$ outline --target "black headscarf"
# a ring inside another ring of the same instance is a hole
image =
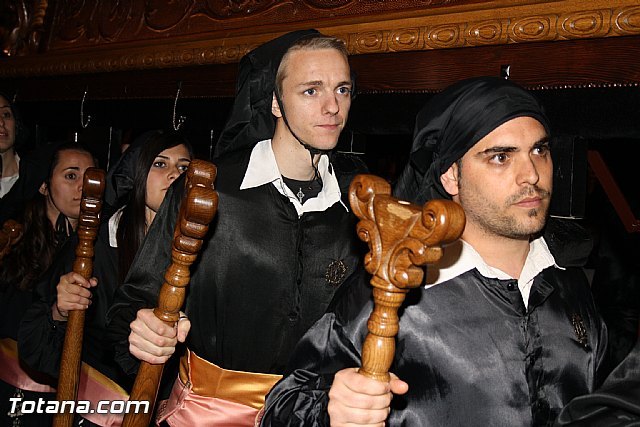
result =
[[[277,70],[284,55],[290,47],[300,39],[321,33],[315,30],[301,30],[285,34],[258,47],[247,54],[240,60],[235,100],[228,120],[216,146],[214,160],[226,153],[252,147],[260,141],[272,138],[274,134],[276,121],[271,111],[272,102]]]
[[[152,130],[143,133],[137,137],[108,172],[106,179],[106,184],[104,198],[105,203],[108,205],[109,213],[112,213],[127,203],[130,193],[134,186],[134,179],[139,155],[142,148],[151,138],[162,133],[162,130]]]
[[[401,174],[394,190],[396,197],[420,204],[435,198],[452,199],[440,182],[440,177],[475,144],[492,131],[509,120],[519,117],[531,117],[541,122],[549,135],[550,126],[541,105],[534,96],[519,86],[505,79],[494,77],[480,77],[462,81],[451,86],[432,98],[417,115],[413,141],[409,162]]]

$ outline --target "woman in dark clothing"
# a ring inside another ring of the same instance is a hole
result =
[[[77,224],[79,212],[82,183],[85,170],[95,165],[93,156],[83,147],[74,143],[66,143],[61,145],[45,147],[49,154],[49,164],[44,169],[44,175],[34,190],[36,197],[27,204],[20,221],[23,225],[24,235],[0,264],[0,363],[3,367],[0,371],[0,386],[1,390],[0,419],[2,425],[50,425],[50,415],[37,415],[33,414],[18,416],[18,404],[13,412],[10,396],[34,401],[44,393],[49,397],[53,397],[51,385],[46,379],[30,370],[18,359],[16,341],[19,322],[32,301],[32,291],[35,281],[50,265],[57,251]]]
[[[192,156],[191,148],[185,139],[176,134],[155,131],[143,135],[124,155],[108,176],[105,200],[113,214],[101,226],[95,244],[93,278],[87,280],[72,271],[77,236],[64,247],[54,266],[37,286],[37,300],[24,317],[19,334],[19,350],[24,360],[33,368],[52,376],[57,376],[69,310],[87,310],[85,321],[85,336],[83,342],[83,367],[77,400],[88,400],[95,404],[99,399],[126,400],[130,380],[114,363],[112,349],[105,342],[105,313],[111,302],[114,291],[124,277],[151,223],[168,187],[187,168]],[[87,420],[98,425],[111,425],[118,422],[117,414],[94,414],[87,414],[83,425],[90,425]]]

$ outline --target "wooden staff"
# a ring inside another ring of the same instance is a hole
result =
[[[172,252],[172,262],[166,271],[164,277],[165,281],[162,286],[154,313],[159,319],[172,326],[179,320],[179,312],[184,302],[186,290],[190,279],[189,267],[195,260],[202,245],[202,240],[208,229],[208,225],[213,218],[217,209],[218,195],[213,189],[213,184],[216,174],[216,169],[213,164],[200,160],[194,160],[190,164],[187,174],[187,193],[181,204],[179,217],[175,228]],[[147,427],[150,423],[150,419],[152,414],[163,369],[164,364],[152,364],[142,361],[130,397],[130,401],[148,401],[150,410],[146,413],[127,413],[124,418],[123,427]]]
[[[2,228],[0,231],[0,261],[10,252],[12,247],[22,238],[23,234],[23,228],[21,224],[12,219],[9,219],[4,223]]]
[[[105,187],[105,172],[96,168],[88,168],[84,174],[82,196],[77,231],[79,241],[75,250],[76,257],[73,266],[73,271],[80,274],[87,280],[91,277],[93,269],[94,243],[100,223],[100,213],[102,206],[102,198]],[[72,401],[76,399],[81,367],[81,357],[84,327],[85,310],[71,310],[68,317],[62,354],[60,364],[60,371],[57,390],[57,401]],[[53,427],[67,427],[72,425],[74,414],[70,412],[55,414],[53,422]]]
[[[458,239],[464,230],[465,218],[462,208],[455,202],[444,200],[431,200],[421,208],[408,202],[398,200],[392,197],[390,185],[381,178],[371,175],[358,175],[351,184],[349,195],[351,207],[360,220],[357,225],[357,232],[360,239],[368,243],[370,250],[365,257],[365,268],[372,275],[371,282],[373,287],[374,307],[368,321],[369,332],[363,345],[362,354],[362,365],[359,372],[368,377],[382,381],[389,381],[389,370],[395,354],[395,338],[399,328],[398,309],[402,304],[409,289],[420,286],[423,281],[424,271],[421,266],[438,261],[443,253],[441,245]]]

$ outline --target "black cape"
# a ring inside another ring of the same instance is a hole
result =
[[[56,289],[60,276],[72,271],[78,237],[74,234],[64,245],[54,264],[34,287],[34,301],[22,318],[18,335],[19,355],[32,368],[57,378],[66,328],[66,322],[53,321],[51,308],[56,298]],[[126,389],[130,387],[131,379],[127,377],[115,362],[113,348],[105,337],[105,325],[106,313],[112,302],[114,292],[118,284],[118,268],[117,249],[109,246],[108,224],[106,220],[101,226],[94,245],[95,254],[92,275],[98,278],[99,282],[92,290],[92,303],[86,311],[83,343],[82,360],[119,384]]]
[[[389,426],[511,426],[551,425],[561,409],[571,398],[593,390],[597,385],[597,371],[603,357],[607,331],[597,313],[584,274],[578,269],[561,270],[550,266],[535,278],[526,310],[516,281],[485,278],[474,269],[436,286],[410,292],[400,312],[401,318],[395,358],[391,370],[410,385],[408,393],[394,398],[388,422]],[[302,339],[293,356],[288,375],[274,387],[268,396],[262,426],[329,425],[327,410],[328,394],[335,373],[343,368],[360,366],[360,352],[367,329],[367,320],[372,309],[369,287],[363,284],[353,290],[336,305],[336,312],[325,315]],[[586,341],[580,342],[570,320],[575,314],[586,331]]]
[[[362,245],[355,234],[355,217],[338,202],[325,211],[305,213],[299,218],[293,204],[270,183],[251,189],[239,190],[249,161],[251,149],[230,153],[219,160],[216,187],[219,197],[219,206],[198,259],[192,267],[185,311],[192,322],[187,344],[198,355],[227,369],[266,373],[282,373],[296,342],[325,311],[334,295],[360,267]],[[184,183],[182,176],[170,189],[123,284],[117,291],[114,304],[109,313],[109,331],[115,344],[118,362],[129,372],[135,371],[138,362],[128,352],[129,325],[140,308],[155,306],[165,270],[170,262],[171,243]],[[348,186],[354,174],[363,171],[362,163],[351,157],[335,155],[332,162],[345,201]]]
[[[572,400],[563,410],[557,420],[556,426],[622,427],[640,426],[640,340],[638,340],[634,348],[621,363],[607,378],[602,387],[592,394],[578,397]]]

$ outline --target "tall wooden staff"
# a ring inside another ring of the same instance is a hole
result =
[[[172,252],[172,262],[164,274],[165,281],[160,291],[157,307],[153,310],[155,315],[169,325],[175,325],[179,318],[179,312],[184,302],[186,290],[190,279],[189,267],[195,260],[202,245],[202,240],[208,229],[208,225],[216,213],[218,197],[212,186],[216,175],[216,169],[213,164],[200,160],[193,160],[187,172],[187,193],[181,204],[180,213],[175,228]],[[143,361],[137,374],[130,397],[130,401],[149,401],[149,413],[127,413],[124,418],[123,427],[147,427],[150,423],[164,364],[151,364]]]
[[[102,206],[102,198],[105,186],[104,171],[96,168],[88,168],[84,174],[82,195],[77,232],[79,240],[75,250],[76,257],[73,266],[73,271],[80,274],[87,280],[91,277],[93,269],[94,243],[100,223],[100,213]],[[85,310],[71,310],[69,313],[60,365],[60,371],[57,390],[57,401],[72,401],[76,399],[81,367],[81,356],[84,328]],[[53,427],[66,427],[72,425],[74,414],[70,412],[55,414],[53,422]]]
[[[408,291],[422,284],[424,272],[421,266],[438,261],[443,253],[441,245],[458,239],[464,230],[465,218],[462,208],[455,202],[444,200],[431,200],[421,207],[392,198],[390,185],[381,178],[371,175],[358,175],[351,184],[349,195],[351,207],[360,220],[357,225],[357,232],[360,239],[368,243],[370,250],[365,257],[365,268],[372,276],[371,281],[375,305],[368,321],[369,332],[363,345],[362,354],[362,366],[359,372],[368,377],[382,381],[389,381],[388,372],[395,354],[395,338],[399,329],[398,309],[403,302]]]
[[[14,245],[22,238],[23,232],[23,226],[19,223],[12,219],[10,219],[4,222],[2,229],[0,231],[0,261],[9,253],[13,245]]]

